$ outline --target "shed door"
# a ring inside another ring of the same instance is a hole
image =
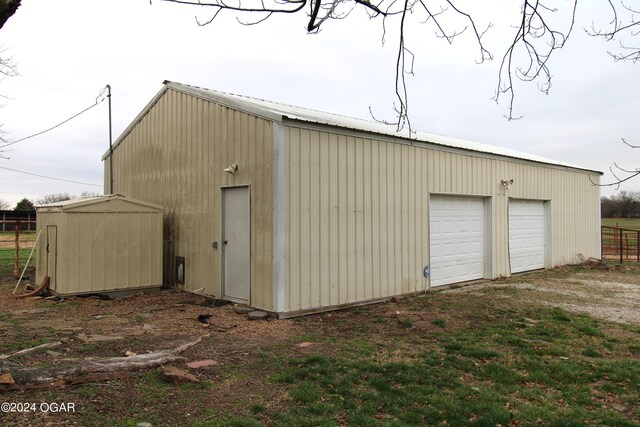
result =
[[[431,196],[429,209],[431,282],[431,286],[436,286],[466,281],[483,278],[484,274],[485,226],[484,211],[484,202],[483,198],[443,196]]]
[[[545,210],[543,201],[510,200],[509,205],[509,248],[511,272],[515,273],[545,268]]]
[[[234,301],[248,303],[250,298],[250,199],[249,186],[240,187],[222,188],[222,263],[223,267],[222,280],[222,290],[223,298]]]
[[[46,275],[50,277],[49,289],[57,290],[56,276],[57,252],[57,226],[52,226],[48,225],[46,228],[46,243],[45,247],[46,255]]]

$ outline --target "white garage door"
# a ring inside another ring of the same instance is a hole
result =
[[[480,198],[465,197],[431,196],[430,201],[430,247],[431,269],[431,285],[436,286],[483,278],[484,272],[484,230],[485,226],[484,213],[484,201]]]
[[[509,203],[509,247],[511,272],[515,273],[545,268],[545,215],[544,202],[538,201],[511,200]]]

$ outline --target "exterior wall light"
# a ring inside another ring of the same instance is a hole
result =
[[[512,178],[508,180],[506,179],[501,179],[501,184],[505,189],[509,189],[509,188],[513,183],[514,182],[513,178]]]
[[[232,175],[236,174],[235,173],[238,169],[238,165],[235,163],[231,164],[231,165],[224,169],[224,171]]]

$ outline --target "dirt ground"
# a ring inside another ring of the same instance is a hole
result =
[[[17,299],[11,294],[16,282],[12,277],[0,280],[0,363],[3,356],[47,342],[59,341],[61,345],[15,357],[21,366],[46,367],[71,359],[123,356],[172,349],[201,337],[201,342],[181,354],[186,362],[209,359],[217,363],[212,367],[193,370],[201,380],[214,381],[222,392],[221,398],[215,404],[216,410],[233,412],[238,399],[224,399],[224,395],[242,397],[239,401],[250,401],[258,396],[272,405],[287,405],[285,394],[275,385],[266,385],[264,378],[256,379],[256,372],[267,375],[269,358],[268,347],[278,346],[293,357],[303,356],[308,349],[302,343],[316,341],[311,350],[331,352],[331,340],[317,336],[341,336],[358,333],[358,323],[353,321],[354,309],[313,315],[302,319],[251,321],[245,315],[236,313],[233,305],[211,306],[211,300],[189,293],[167,290],[107,300],[96,297],[72,297],[59,300],[37,298]],[[604,271],[596,269],[565,267],[551,271],[532,273],[501,280],[477,282],[466,286],[444,289],[413,298],[461,299],[460,307],[470,306],[481,296],[506,304],[539,304],[587,314],[608,321],[640,327],[640,267],[619,267]],[[399,316],[406,313],[412,316],[417,327],[429,328],[435,317],[446,319],[447,324],[472,324],[460,309],[433,313],[411,313],[411,298],[359,308],[370,319]],[[21,418],[19,425],[46,425],[52,415],[41,413],[29,418]],[[0,392],[1,401],[10,394],[12,399],[33,399],[33,391]],[[136,395],[136,380],[125,375],[119,385]],[[252,374],[229,379],[227,368],[239,366]],[[385,323],[372,322],[382,340],[387,333],[396,334],[396,330],[385,331]],[[88,396],[86,401],[77,402],[87,408],[97,403]],[[196,413],[202,408],[184,403],[186,409]],[[208,316],[206,324],[197,319],[202,315]],[[107,387],[99,401],[108,399]]]

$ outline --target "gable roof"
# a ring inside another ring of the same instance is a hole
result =
[[[278,122],[295,121],[331,126],[387,136],[410,142],[418,142],[457,149],[482,153],[552,165],[560,166],[603,174],[602,172],[572,164],[543,157],[507,148],[474,142],[467,140],[419,131],[413,131],[410,135],[407,129],[398,130],[392,125],[335,114],[241,95],[227,93],[218,91],[165,80],[163,87],[126,129],[113,145],[114,150],[167,90],[172,89],[234,109],[243,111]],[[109,150],[102,157],[103,161],[109,156]]]
[[[152,203],[131,198],[118,194],[109,194],[104,195],[75,199],[72,199],[44,204],[36,206],[37,211],[63,211],[81,207],[108,203],[112,201],[121,201],[130,205],[134,205],[140,208],[155,210],[163,210],[163,207]]]

